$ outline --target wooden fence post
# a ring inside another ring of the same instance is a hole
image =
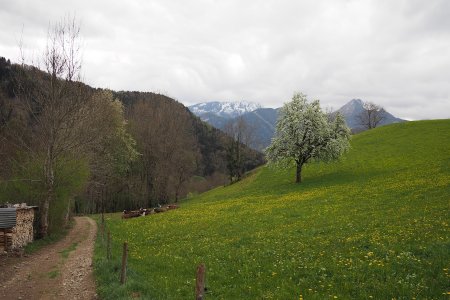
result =
[[[107,235],[107,259],[110,260],[111,258],[111,234],[109,229],[108,228]]]
[[[197,300],[204,300],[205,288],[205,278],[206,268],[204,264],[200,264],[197,268],[196,280],[196,284],[195,293],[196,293],[195,298]]]
[[[128,243],[126,242],[124,242],[123,247],[122,263],[121,274],[120,283],[123,284],[125,283],[126,279],[127,258],[128,254]]]

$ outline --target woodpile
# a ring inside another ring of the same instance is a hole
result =
[[[9,224],[0,229],[0,251],[10,251],[19,249],[23,247],[29,243],[33,241],[33,226],[35,213],[34,209],[37,207],[28,206],[24,203],[21,204],[11,205],[6,208],[9,209],[9,215],[11,216],[9,223],[5,220],[1,221],[2,225]],[[5,217],[7,214],[1,214]]]
[[[0,251],[6,251],[10,249],[11,249],[12,241],[12,229],[0,229]]]
[[[124,210],[122,214],[122,219],[125,219],[137,217],[141,216],[140,212],[138,211],[130,211]]]
[[[154,210],[156,213],[160,213],[168,211],[167,210],[167,208],[163,207],[156,207],[158,208],[154,208]]]
[[[16,226],[12,228],[12,243],[11,248],[14,249],[23,247],[29,243],[33,241],[33,231],[34,213],[34,209],[26,208],[18,208],[16,212]]]
[[[143,209],[141,208],[140,210],[130,211],[124,210],[122,214],[122,219],[125,219],[137,217],[150,215],[152,214],[165,212],[169,210],[176,209],[178,208],[178,206],[173,204],[162,207],[158,207],[149,209]]]

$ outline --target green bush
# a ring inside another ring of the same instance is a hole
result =
[[[67,218],[68,208],[73,205],[73,197],[82,190],[89,176],[89,170],[86,161],[82,159],[66,157],[58,161],[58,165],[55,172],[55,187],[56,201],[50,202],[49,215],[49,234],[57,234],[61,232],[67,224]],[[11,179],[0,184],[0,203],[25,203],[32,205],[40,206],[42,200],[46,195],[45,180],[43,176],[43,170],[44,160],[41,158],[20,157],[16,165],[13,166],[13,175]],[[39,219],[39,209],[36,217]]]

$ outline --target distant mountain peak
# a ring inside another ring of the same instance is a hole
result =
[[[206,114],[214,114],[220,117],[228,119],[236,117],[263,107],[258,103],[246,101],[231,101],[225,102],[213,101],[211,102],[204,102],[193,105],[188,107],[193,113],[201,118]]]
[[[363,105],[364,102],[362,100],[358,98],[359,99],[354,99],[350,100],[347,104],[354,104]]]
[[[347,125],[351,128],[355,130],[361,130],[362,128],[359,117],[364,110],[364,101],[360,99],[352,99],[336,111],[343,115],[346,121]],[[404,120],[398,118],[392,115],[389,112],[385,111],[383,113],[383,119],[380,123],[380,126],[389,124],[394,123],[403,122]]]
[[[364,106],[364,102],[360,99],[352,99],[340,108],[338,111],[339,112],[345,117],[347,117],[353,115],[360,114],[364,109],[363,104]]]

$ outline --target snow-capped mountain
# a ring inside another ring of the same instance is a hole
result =
[[[227,119],[234,118],[238,116],[255,110],[262,107],[257,103],[244,101],[232,102],[221,102],[215,101],[213,102],[209,102],[199,103],[188,107],[193,113],[203,119],[207,115],[211,118],[211,115],[215,115]]]
[[[219,129],[223,129],[228,122],[235,122],[237,116],[242,116],[244,120],[254,128],[254,132],[257,142],[253,147],[257,150],[261,150],[267,147],[270,143],[275,131],[276,121],[279,113],[279,109],[267,108],[261,108],[260,104],[248,102],[208,102],[201,103],[188,107],[192,112],[198,116],[204,121]],[[355,133],[365,130],[361,125],[358,117],[364,110],[363,101],[359,99],[352,99],[332,114],[341,113],[344,117],[347,124]],[[379,126],[385,125],[393,123],[404,122],[404,120],[400,119],[385,111]]]
[[[258,103],[243,101],[238,102],[207,102],[194,105],[188,107],[195,115],[199,116],[202,120],[219,129],[223,129],[227,123],[236,121],[238,116],[242,116],[246,122],[254,128],[255,140],[255,144],[253,147],[258,150],[262,150],[269,145],[275,129],[274,127],[276,122],[278,109],[264,108]]]

